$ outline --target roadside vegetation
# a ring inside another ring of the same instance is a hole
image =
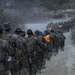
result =
[[[21,24],[21,19],[17,17],[12,17],[8,15],[5,14],[2,8],[0,8],[0,25],[1,27],[4,23],[9,22],[10,22],[10,26],[11,25],[14,31],[15,27],[19,26],[20,22]]]

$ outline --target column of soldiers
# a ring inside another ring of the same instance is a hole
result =
[[[60,30],[64,33],[68,32],[73,30],[74,26],[75,18],[74,18],[70,20],[66,22],[67,21],[63,22],[59,22],[54,24],[55,23],[51,23],[47,25],[47,28],[51,27],[55,29],[59,29]],[[62,27],[63,28],[60,27],[61,25]]]
[[[7,23],[3,25],[3,27],[0,26],[0,74],[3,75],[11,75],[9,74],[14,75],[36,75],[36,73],[41,73],[41,69],[45,68],[45,63],[47,58],[47,61],[48,59],[49,61],[52,56],[53,55],[57,56],[55,55],[58,54],[59,50],[60,47],[62,51],[64,50],[65,40],[65,36],[59,31],[54,31],[53,29],[49,30],[45,30],[43,34],[41,31],[37,30],[33,33],[34,32],[30,29],[27,30],[27,34],[28,36],[27,38],[25,37],[26,35],[25,31],[21,30],[21,28],[15,28],[17,29],[13,32],[15,33],[11,33],[12,28],[11,27],[9,23]]]

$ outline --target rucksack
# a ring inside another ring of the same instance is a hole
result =
[[[21,57],[22,53],[22,48],[23,44],[22,46],[22,41],[17,35],[13,35],[12,39],[12,43],[14,48],[14,55],[17,57]]]
[[[64,35],[63,34],[60,36],[60,40],[63,41],[66,39]]]
[[[36,51],[37,44],[36,39],[36,37],[32,36],[31,38],[27,38],[28,41],[27,44],[28,47],[27,47],[30,52]]]
[[[47,48],[47,43],[44,37],[40,35],[38,36],[37,37],[38,41],[38,45],[42,50]]]
[[[11,55],[15,54],[14,53],[13,45],[12,40],[12,34],[8,34],[5,38],[5,39],[8,43],[9,44],[11,49],[9,53]]]

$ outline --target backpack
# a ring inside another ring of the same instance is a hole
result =
[[[39,50],[43,50],[47,48],[47,43],[44,37],[40,35],[38,37],[37,35],[38,43],[39,48],[42,48]]]
[[[19,39],[21,38],[16,35],[13,35],[12,39],[12,43],[14,48],[13,52],[14,50],[14,55],[17,57],[21,57],[22,55],[22,45],[23,47],[22,43],[23,44],[21,39]]]
[[[13,45],[12,40],[12,34],[8,34],[5,38],[5,39],[8,43],[9,44],[11,49],[9,53],[11,55],[15,54],[14,53]]]
[[[30,52],[36,51],[37,47],[36,49],[37,46],[36,37],[32,36],[31,38],[27,38],[28,41],[27,44],[28,47],[27,47]]]
[[[66,39],[64,35],[63,34],[60,36],[60,40],[63,41]]]
[[[7,71],[9,67],[10,68],[12,67],[10,66],[11,62],[10,63],[10,65],[8,60],[9,52],[12,52],[11,51],[9,45],[7,41],[2,39],[0,39],[0,62],[2,62],[3,66],[2,64],[2,68],[4,71],[3,65]],[[0,67],[1,69],[1,65]],[[1,73],[1,75],[2,75],[2,74]],[[10,50],[10,51],[9,51],[9,50]]]

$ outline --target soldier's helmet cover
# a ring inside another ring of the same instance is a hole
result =
[[[10,24],[11,23],[7,22],[3,24],[4,30],[10,30],[11,28]]]
[[[21,28],[16,28],[15,33],[20,32],[22,32]]]
[[[34,33],[34,34],[39,35],[40,31],[38,30],[37,29]]]
[[[46,35],[50,33],[48,32],[50,31],[46,30],[44,32]]]
[[[52,32],[54,32],[53,28],[51,31]]]
[[[33,31],[30,29],[28,29],[27,32],[28,35],[33,34]]]

